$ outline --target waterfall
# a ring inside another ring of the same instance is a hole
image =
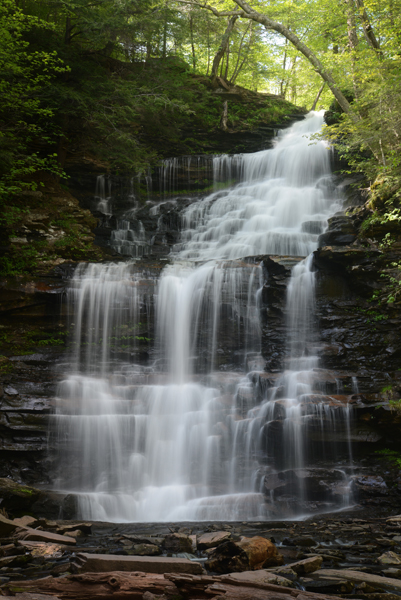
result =
[[[215,179],[241,177],[241,182],[197,200],[182,212],[182,236],[158,281],[134,264],[82,265],[75,271],[69,296],[74,317],[73,367],[59,387],[55,420],[59,453],[59,475],[56,487],[77,494],[81,518],[111,521],[238,520],[284,518],[308,512],[310,493],[307,484],[311,453],[337,455],[335,434],[340,427],[349,433],[350,409],[336,396],[328,396],[319,386],[317,343],[313,320],[314,286],[312,252],[331,215],[339,209],[341,197],[334,187],[330,170],[330,150],[323,141],[311,143],[310,136],[322,128],[322,113],[310,113],[303,121],[280,133],[273,149],[253,154],[214,158]],[[283,374],[272,374],[272,382],[265,390],[257,383],[264,377],[261,350],[260,301],[263,282],[261,259],[262,254],[289,255],[296,257],[287,296],[288,356]],[[147,363],[137,360],[135,345],[146,322],[156,321],[153,355]],[[333,483],[320,504],[343,505],[347,498],[344,471],[333,469]],[[164,190],[174,185],[173,163],[167,163],[164,172]],[[307,445],[308,436],[317,440]]]
[[[99,175],[96,180],[95,199],[96,203],[96,207],[98,211],[108,217],[112,214],[111,202],[112,196],[111,190],[112,188],[111,184],[111,180],[103,175]]]

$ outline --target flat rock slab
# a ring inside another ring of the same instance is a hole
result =
[[[401,594],[401,581],[393,578],[384,577],[364,572],[354,571],[345,569],[341,570],[335,569],[324,569],[312,574],[314,579],[323,579],[349,581],[356,583],[366,583],[372,587]]]
[[[316,556],[310,557],[306,559],[298,561],[294,563],[289,563],[287,566],[297,573],[299,575],[303,575],[314,572],[320,569],[322,564],[323,560],[322,556]]]
[[[169,573],[179,573],[202,574],[204,571],[200,563],[181,558],[138,556],[123,556],[100,554],[95,554],[79,553],[76,558],[74,565],[79,574],[89,572],[96,573],[111,572],[115,571],[124,572],[133,572],[156,573],[160,574]]]
[[[206,533],[200,536],[197,542],[198,549],[206,549],[213,548],[217,546],[222,543],[231,539],[231,533],[226,531],[218,531],[216,532]]]
[[[82,533],[89,535],[92,529],[92,523],[86,522],[75,522],[71,524],[65,524],[57,528],[57,534],[63,535],[71,533],[78,530],[82,531]]]
[[[275,574],[266,570],[259,570],[255,571],[248,571],[220,576],[220,581],[235,585],[243,585],[245,586],[255,584],[269,584],[278,585],[284,587],[294,587],[294,584],[290,580]]]
[[[32,541],[36,541],[48,543],[53,543],[67,545],[76,545],[76,540],[70,537],[53,533],[27,528],[20,528],[22,529],[16,532],[15,537],[20,540]]]

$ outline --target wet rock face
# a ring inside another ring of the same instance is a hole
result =
[[[319,248],[314,254],[314,264],[316,271],[315,307],[314,322],[317,332],[316,341],[320,358],[319,367],[333,370],[338,383],[337,393],[352,393],[352,376],[357,378],[359,392],[367,394],[378,393],[385,386],[400,379],[401,341],[398,332],[401,326],[401,320],[396,311],[380,310],[370,302],[373,293],[380,283],[382,268],[380,253],[377,249],[368,250],[358,245],[332,245]],[[262,322],[263,326],[262,349],[266,364],[266,372],[280,372],[285,366],[287,328],[285,302],[291,270],[297,259],[270,256],[263,258],[265,281],[262,292]]]
[[[375,289],[379,285],[382,267],[379,252],[375,250],[368,251],[360,246],[333,246],[320,248],[315,254],[316,275],[316,315],[319,325],[319,337],[322,344],[321,355],[321,363],[322,367],[353,372],[358,378],[359,391],[369,393],[379,392],[385,385],[399,378],[398,373],[401,355],[401,342],[397,332],[401,324],[397,312],[378,309],[370,300]]]

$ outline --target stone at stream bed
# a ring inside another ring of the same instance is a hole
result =
[[[26,528],[21,528],[16,532],[15,537],[20,540],[45,542],[61,544],[68,545],[76,545],[76,540],[70,537],[56,534],[44,531],[39,531],[34,529]]]
[[[162,551],[157,545],[153,544],[135,544],[129,549],[127,551],[129,555],[144,556],[155,556],[160,555]]]
[[[26,527],[35,528],[41,526],[45,526],[46,524],[46,520],[44,519],[36,519],[36,518],[29,515],[25,515],[21,517],[13,519],[13,522],[19,527]]]
[[[272,584],[284,587],[295,587],[293,583],[287,578],[283,577],[264,569],[262,569],[255,571],[247,571],[236,573],[231,573],[224,577],[220,580],[231,583],[252,584]]]
[[[328,581],[349,582],[359,584],[364,583],[376,589],[393,592],[401,595],[401,581],[393,578],[384,577],[368,573],[344,569],[323,569],[312,574],[313,579],[323,582]]]
[[[309,573],[312,573],[320,569],[322,564],[323,560],[322,556],[313,556],[296,562],[288,564],[286,567],[294,571],[299,575],[305,575]],[[275,571],[278,572],[278,570]]]
[[[41,490],[19,484],[9,478],[0,478],[0,498],[1,508],[5,509],[10,514],[14,514],[18,515],[18,513],[31,512],[32,505],[38,500],[42,493]]]
[[[284,559],[272,542],[262,537],[257,536],[252,538],[244,538],[239,542],[228,541],[221,544],[211,553],[208,560],[205,565],[209,570],[218,573],[224,573],[237,572],[260,569],[283,564]]]
[[[164,538],[163,546],[167,553],[192,553],[192,541],[187,535],[179,533],[172,533]]]
[[[218,532],[207,533],[203,534],[198,540],[197,545],[198,549],[203,550],[216,547],[222,543],[228,541],[231,537],[231,533],[226,531],[216,531]]]
[[[90,535],[92,527],[92,523],[86,522],[76,522],[74,523],[63,524],[56,529],[56,533],[61,535],[68,534],[74,531],[79,530],[84,534]]]
[[[378,557],[378,563],[382,564],[383,565],[401,565],[401,555],[394,553],[396,552],[389,551],[382,554],[382,555]]]
[[[392,525],[401,525],[401,515],[396,515],[392,516],[387,519],[386,518],[386,522]]]
[[[68,547],[58,544],[46,543],[42,542],[30,541],[19,542],[19,544],[25,551],[29,553],[34,557],[39,557],[41,556],[46,557],[59,558]],[[70,551],[70,548],[67,549]]]
[[[6,537],[15,531],[19,526],[19,525],[0,514],[0,537]]]
[[[386,577],[401,579],[401,569],[393,567],[394,568],[389,568],[385,570],[382,571],[382,574]]]
[[[181,573],[202,574],[204,571],[200,563],[181,558],[162,557],[126,556],[118,556],[112,555],[79,553],[73,565],[75,571],[81,573],[93,572],[98,573],[116,571],[121,571],[153,573],[157,573],[161,574],[168,573]]]

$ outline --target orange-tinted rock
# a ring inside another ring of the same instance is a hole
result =
[[[225,542],[220,545],[214,550],[210,552],[209,558],[205,566],[212,571],[223,574],[227,573],[254,570],[274,566],[283,565],[284,559],[272,542],[262,537],[257,536],[252,538],[244,538],[239,542]]]
[[[251,538],[245,538],[236,544],[247,554],[249,563],[249,568],[253,570],[275,566],[282,565],[284,561],[283,556],[278,551],[275,545],[269,540],[259,536]]]

